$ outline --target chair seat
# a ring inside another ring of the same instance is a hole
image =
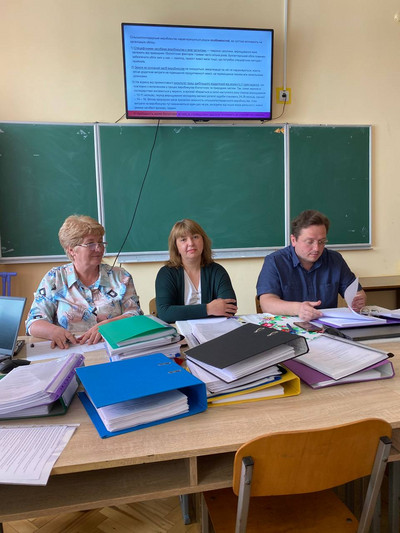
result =
[[[296,533],[304,532],[311,533],[341,533],[356,532],[358,527],[358,520],[332,490],[298,495],[266,497],[255,497],[251,498],[247,527],[247,532]],[[235,533],[237,503],[238,499],[230,488],[203,493],[207,505],[210,518],[216,533]]]

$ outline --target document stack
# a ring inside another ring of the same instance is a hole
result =
[[[253,324],[244,324],[232,331],[197,346],[186,351],[187,364],[191,372],[206,383],[208,400],[210,406],[249,402],[264,399],[295,395],[300,393],[300,379],[289,370],[279,364],[307,352],[308,348],[307,341],[300,336]]]
[[[207,409],[206,389],[204,383],[161,353],[157,353],[142,357],[137,357],[120,361],[84,367],[77,370],[78,377],[86,391],[77,393],[101,437],[108,437],[189,416]]]
[[[78,387],[75,369],[83,364],[84,355],[74,353],[58,359],[40,363],[17,367],[0,380],[0,419],[20,418],[57,415],[65,413]]]
[[[168,357],[174,357],[180,353],[180,343],[181,337],[176,331],[174,327],[151,315],[138,315],[110,322],[99,327],[99,330],[105,341],[105,346],[111,361],[115,361],[156,353],[162,353]]]

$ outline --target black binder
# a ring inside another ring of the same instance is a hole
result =
[[[223,372],[233,365],[249,363],[251,365],[251,358],[258,358],[263,357],[263,366],[268,367],[308,352],[308,346],[305,337],[253,324],[244,324],[243,326],[200,345],[190,349],[185,352],[188,359],[208,370],[224,380]],[[274,349],[284,345],[293,349],[288,353],[277,353]]]

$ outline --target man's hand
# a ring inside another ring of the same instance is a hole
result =
[[[362,291],[358,291],[352,302],[351,306],[353,310],[359,313],[361,310],[366,304],[366,294],[363,289]]]
[[[321,301],[312,302],[308,301],[304,301],[299,304],[299,309],[298,314],[299,318],[305,321],[315,320],[324,314],[319,310],[314,308],[321,305]]]

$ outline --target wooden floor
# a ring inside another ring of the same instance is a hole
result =
[[[180,504],[178,497],[164,499],[126,505],[118,507],[109,507],[96,510],[36,518],[35,519],[3,523],[4,533],[127,533],[200,533],[200,525],[196,523],[185,526],[183,522]]]

